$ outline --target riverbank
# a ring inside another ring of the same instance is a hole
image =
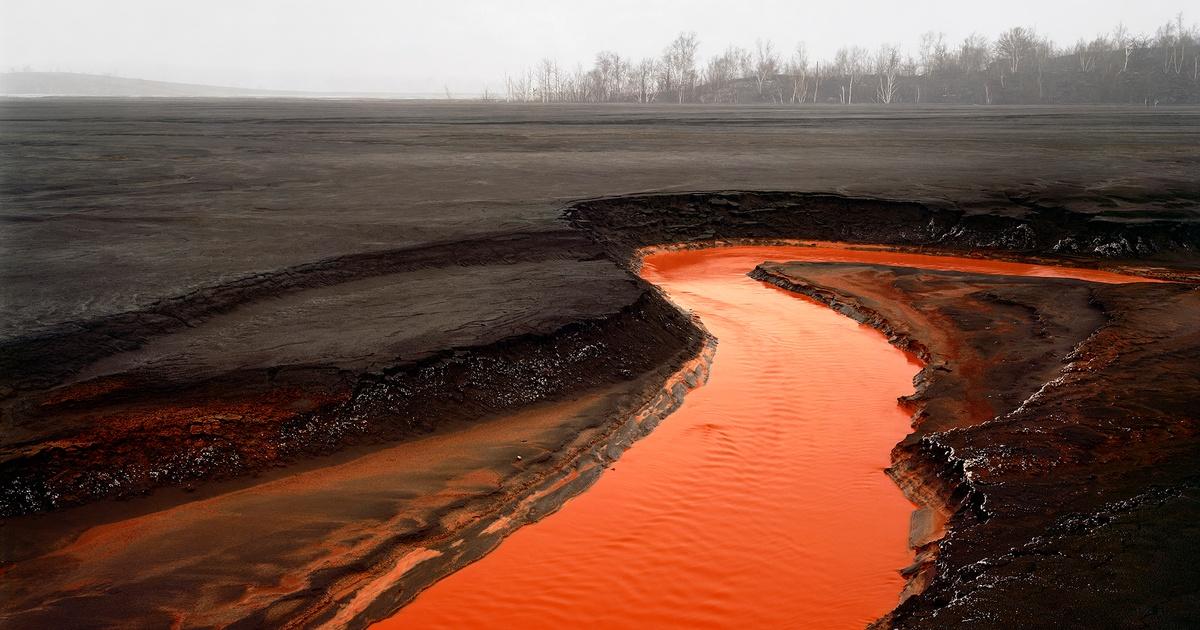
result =
[[[1195,552],[1187,542],[1199,512],[1197,480],[1190,464],[1200,452],[1194,408],[1200,391],[1200,337],[1200,295],[1194,285],[1165,283],[1113,284],[1073,280],[995,276],[856,264],[764,263],[751,276],[820,301],[887,334],[894,344],[918,351],[929,362],[918,380],[918,392],[904,401],[914,408],[914,432],[894,449],[890,475],[923,510],[914,514],[910,538],[918,550],[916,562],[904,570],[908,581],[902,605],[875,625],[881,628],[958,627],[982,618],[995,625],[1052,625],[1068,627],[1185,625],[1194,610]],[[1086,578],[1088,587],[1065,602],[1047,583]],[[1173,606],[1151,604],[1164,593],[1173,593]]]
[[[519,461],[523,471],[560,471],[543,478],[560,480],[543,486],[521,482],[508,488],[542,488],[531,494],[504,492],[498,495],[484,483],[468,482],[469,493],[465,496],[460,489],[441,494],[411,481],[372,479],[367,487],[381,482],[391,489],[392,499],[361,499],[382,508],[392,501],[402,512],[388,512],[396,508],[387,508],[378,514],[407,514],[405,524],[395,523],[385,525],[351,547],[351,553],[338,552],[330,557],[326,551],[304,557],[319,558],[326,567],[329,563],[360,567],[348,573],[313,571],[304,564],[294,565],[294,559],[262,572],[262,584],[254,588],[254,596],[239,595],[221,604],[218,596],[208,614],[227,622],[239,618],[245,623],[282,623],[283,619],[310,624],[329,621],[359,625],[384,616],[396,606],[412,598],[420,589],[477,558],[497,544],[509,532],[556,509],[565,499],[579,492],[596,478],[606,461],[616,456],[628,441],[656,424],[663,417],[664,408],[644,416],[644,430],[620,430],[617,449],[610,451],[608,443],[596,442],[604,445],[598,466],[588,465],[586,475],[555,476],[572,469],[570,462],[592,461],[580,454],[588,451],[571,450],[561,441],[554,445],[546,441],[535,458],[524,455],[518,460],[511,454],[483,444],[489,439],[498,439],[497,434],[484,431],[493,421],[483,422],[477,430],[485,432],[473,446],[462,445],[444,452],[457,452],[461,448],[497,459],[493,469],[509,473],[486,473],[491,478],[504,479],[511,484],[515,478],[500,462],[510,466]],[[171,603],[172,598],[183,593],[161,588],[200,567],[205,567],[207,587],[217,589],[222,582],[216,575],[226,575],[229,584],[242,583],[246,577],[240,565],[213,566],[212,548],[188,548],[163,542],[176,539],[193,539],[204,534],[187,533],[192,527],[197,532],[211,531],[221,519],[194,518],[186,515],[192,510],[215,512],[244,513],[245,506],[237,507],[242,502],[271,507],[272,512],[293,512],[289,505],[308,505],[310,500],[322,502],[318,497],[343,496],[346,491],[317,483],[318,492],[276,493],[277,501],[271,501],[271,491],[256,499],[262,488],[252,488],[230,495],[235,498],[230,502],[221,494],[205,501],[181,501],[180,508],[186,511],[156,510],[146,516],[159,526],[158,534],[148,535],[144,529],[146,520],[107,516],[113,527],[97,527],[81,512],[67,512],[68,518],[46,515],[25,520],[30,528],[13,527],[6,522],[6,542],[13,542],[8,552],[39,548],[24,545],[29,540],[19,532],[40,532],[43,556],[28,557],[12,567],[6,576],[15,601],[37,602],[52,597],[45,590],[68,584],[93,584],[64,598],[56,594],[58,604],[52,608],[40,607],[36,615],[25,619],[37,625],[59,613],[64,620],[79,614],[83,605],[92,615],[113,615],[113,619],[128,619],[131,611],[122,603],[103,595],[123,580],[133,580],[122,588],[123,592],[137,592],[141,589],[152,589],[136,601],[157,602],[160,609],[175,609],[179,618],[197,620],[181,601]],[[850,274],[837,265],[803,267],[807,278],[823,268],[828,272],[818,276],[827,282],[838,280],[848,282],[839,301],[828,300],[830,294],[815,290],[806,290],[814,297],[825,300],[835,306],[852,304],[863,313],[865,295],[871,295],[872,313],[887,312],[888,307],[902,309],[877,320],[889,322],[889,334],[896,339],[922,340],[920,346],[910,342],[906,348],[931,360],[931,365],[945,366],[946,356],[970,356],[973,363],[984,364],[981,353],[996,341],[983,331],[968,331],[939,320],[913,320],[911,304],[914,298],[892,288],[895,273],[907,278],[938,278],[940,272],[882,268],[877,264],[889,260],[902,264],[935,266],[943,269],[964,268],[969,270],[1014,273],[1040,269],[1035,266],[978,259],[949,259],[923,254],[812,245],[784,249],[787,258],[805,258],[819,260],[866,260],[869,264]],[[994,394],[1008,405],[1026,398],[1029,388],[1045,382],[1057,367],[1054,360],[1070,347],[1097,320],[1080,316],[1084,312],[1052,311],[1051,321],[1074,332],[1031,336],[1032,344],[1006,343],[1005,348],[1025,349],[1026,354],[998,364],[1009,366],[1008,380],[996,379],[996,374],[976,373],[976,381],[953,383],[942,379],[931,391],[928,382],[921,387],[924,400],[915,397],[907,401],[925,406],[926,426],[932,431],[935,426],[945,429],[964,418],[986,419],[1000,407],[991,398]],[[916,488],[932,490],[934,498],[947,508],[934,515],[927,514],[914,521],[933,526],[912,535],[910,542],[921,549],[920,561],[905,572],[910,577],[920,577],[911,581],[908,594],[915,593],[941,573],[935,570],[934,561],[942,562],[945,556],[935,556],[928,545],[941,535],[937,526],[944,520],[954,518],[960,505],[974,505],[960,498],[962,486],[947,482],[944,486],[927,483],[931,479],[953,479],[940,467],[945,464],[921,449],[929,446],[925,440],[916,440],[919,447],[906,459],[897,459],[892,466],[893,474],[918,502],[931,506],[935,503],[912,492]],[[940,289],[922,297],[938,303],[941,308],[960,309],[975,315],[966,322],[990,321],[997,313],[971,306],[963,292],[970,293],[971,282],[996,283],[1001,281],[960,273],[946,275],[939,284]],[[629,409],[632,400],[647,400],[647,393],[636,394],[627,389],[622,405],[594,408],[580,415],[546,420],[558,423],[553,435],[562,440],[565,435],[580,434],[583,427],[606,426],[613,432],[623,424],[611,425],[613,418],[624,418],[619,409]],[[250,527],[241,533],[247,537],[245,543],[235,543],[246,562],[261,565],[271,557],[295,557],[296,549],[272,543],[274,551],[263,543],[277,537]],[[1000,304],[1001,323],[1012,318],[1027,328],[1034,320],[1042,327],[1046,326],[1045,315],[1008,297],[1002,298],[988,297],[992,311]],[[177,564],[189,557],[194,557],[180,565],[184,572],[175,577],[160,575],[150,579],[138,572],[130,569],[129,562],[143,562],[148,557],[168,559]],[[1024,279],[1029,283],[1041,283],[1042,299],[1058,299],[1063,295],[1082,295],[1079,288],[1090,284],[1062,280]],[[323,547],[319,540],[335,540],[346,535],[345,527],[336,527],[328,533],[309,533],[295,537],[293,544],[309,549]],[[445,460],[448,466],[445,470],[470,477],[479,467],[432,454],[414,459],[396,456],[417,463]],[[1121,277],[1111,272],[1083,269],[1059,269],[1041,267],[1041,274],[1080,275],[1103,281]],[[777,257],[782,248],[751,248],[747,260],[747,269],[761,260]],[[672,308],[661,312],[665,318],[659,328],[664,331],[689,329],[686,318],[673,319]],[[502,501],[476,503],[466,513],[459,510],[466,497],[476,495]],[[304,592],[314,588],[331,595],[331,599],[312,600],[287,594]],[[315,516],[310,507],[296,514],[295,527],[301,527]],[[441,512],[437,496],[445,496],[456,515],[446,522],[448,512]],[[130,546],[116,541],[129,539],[122,531],[139,531],[138,540]],[[1035,370],[1012,370],[1011,365],[1026,365],[1030,361],[1043,367]],[[356,524],[346,523],[353,530],[367,526],[375,516],[366,516]],[[43,532],[47,524],[78,523],[63,529],[49,527],[50,534]],[[694,375],[679,385],[686,388],[699,383],[699,376]],[[282,524],[264,520],[269,531],[277,533]],[[678,391],[671,391],[665,402],[678,402]],[[703,255],[705,250],[693,251],[685,247],[680,253]],[[904,524],[897,522],[894,531],[903,537]],[[1008,445],[1020,445],[1022,441],[1010,435]],[[412,486],[409,491],[396,495],[397,487]],[[941,343],[928,331],[941,331]],[[97,510],[113,510],[111,505],[99,504]],[[61,565],[61,558],[75,558],[69,565]],[[22,618],[10,616],[10,620],[19,625]],[[1186,307],[1172,318],[1188,314]],[[31,587],[35,574],[39,580],[36,588]],[[896,326],[906,326],[907,332],[901,334]],[[933,416],[941,418],[944,424],[929,420]],[[974,347],[975,356],[962,351]],[[928,410],[940,406],[942,410],[935,414]],[[1114,331],[1117,336],[1136,331]],[[341,510],[335,501],[328,508]],[[533,498],[528,502],[520,501],[517,497]],[[658,388],[641,379],[634,381]],[[1188,395],[1185,383],[1180,395]],[[138,510],[136,501],[126,504]],[[893,563],[888,568],[888,572],[899,567]],[[1181,348],[1185,358],[1191,350]],[[97,556],[96,548],[107,550]],[[78,547],[75,540],[88,542]],[[653,375],[650,381],[666,377]],[[365,505],[358,498],[351,503]],[[376,537],[385,534],[390,537],[381,540]],[[858,317],[868,322],[872,317]],[[1162,284],[1173,288],[1181,285]],[[630,348],[642,347],[631,343]]]
[[[984,422],[1013,408],[1060,374],[1062,360],[1104,320],[1098,312],[1089,312],[1087,292],[1097,283],[1136,283],[1140,278],[1109,271],[927,255],[812,243],[801,246],[750,246],[709,249],[660,248],[643,260],[643,277],[667,289],[676,303],[700,316],[723,342],[708,386],[690,398],[667,426],[621,461],[620,470],[553,517],[523,530],[484,560],[441,582],[379,628],[489,627],[495,624],[550,628],[594,619],[615,627],[726,627],[749,619],[767,628],[802,622],[823,627],[861,627],[895,604],[921,592],[931,579],[944,525],[959,508],[940,471],[912,470],[917,461],[900,448],[889,458],[893,443]],[[888,364],[887,355],[861,355],[834,313],[815,313],[742,277],[757,261],[770,258],[843,261],[759,265],[750,276],[795,291],[886,333],[888,340],[927,361],[910,395],[906,375],[892,395],[863,372]],[[882,483],[884,467],[919,509],[909,518],[907,505],[887,517],[898,493],[887,484],[880,495],[857,501],[863,486],[855,471],[870,470]],[[707,441],[694,439],[715,430],[733,452],[755,452],[753,459],[715,457]],[[628,522],[654,524],[652,537],[629,537]],[[874,397],[881,397],[863,424],[854,419]],[[903,565],[908,587],[887,586]],[[881,587],[872,598],[857,599],[872,580]],[[808,328],[822,316],[834,320],[832,329]],[[890,414],[898,418],[891,438],[876,439],[888,431]],[[851,441],[834,445],[824,442],[827,432]],[[772,495],[767,487],[788,487],[787,498]],[[863,523],[879,524],[881,531],[860,532]],[[765,501],[766,508],[755,512],[751,497]],[[663,588],[663,584],[688,584],[686,591]],[[754,536],[736,535],[751,522]],[[840,460],[817,465],[833,451]],[[875,548],[895,536],[894,547]],[[909,435],[909,412],[918,431]],[[816,279],[840,288],[836,294]],[[721,594],[704,590],[721,584]],[[741,559],[733,562],[714,548]],[[623,605],[610,605],[617,592]]]
[[[145,499],[116,504],[97,504],[52,515],[36,515],[6,522],[3,531],[5,553],[19,560],[8,565],[1,588],[4,627],[33,629],[72,624],[84,615],[98,625],[151,627],[159,625],[252,627],[294,625],[360,626],[408,599],[426,585],[487,553],[507,534],[555,509],[595,481],[604,466],[674,409],[688,390],[704,381],[712,351],[701,344],[696,357],[666,365],[643,378],[573,394],[564,400],[530,405],[510,414],[450,424],[429,435],[394,446],[338,455],[308,470],[290,470],[241,487],[211,489],[209,495],[148,507]]]
[[[908,415],[895,399],[910,392],[918,365],[876,333],[810,300],[783,292],[745,276],[763,258],[759,248],[717,248],[656,253],[643,258],[640,276],[664,290],[673,303],[697,317],[719,341],[710,379],[653,433],[637,443],[593,487],[544,520],[518,531],[484,559],[436,584],[374,630],[409,628],[558,628],[591,623],[616,628],[726,628],[740,624],[757,627],[861,628],[893,607],[903,583],[896,569],[909,561],[905,527],[911,506],[883,473],[892,446],[908,432]]]

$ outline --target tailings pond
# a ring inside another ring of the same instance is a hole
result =
[[[678,306],[695,313],[719,342],[708,383],[690,394],[681,408],[620,458],[590,489],[538,523],[520,529],[486,557],[434,585],[378,628],[559,628],[582,624],[592,627],[791,627],[860,628],[893,608],[904,583],[897,570],[912,561],[906,538],[912,506],[884,473],[892,447],[910,431],[909,417],[896,398],[911,393],[919,362],[888,344],[883,335],[810,300],[745,276],[762,261],[860,262],[999,274],[1073,277],[1100,282],[1130,279],[1107,272],[821,245],[776,247],[735,247],[656,253],[645,257],[641,276],[664,289]]]

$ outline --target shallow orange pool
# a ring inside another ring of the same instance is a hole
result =
[[[653,254],[645,258],[642,276],[665,289],[677,304],[696,313],[720,342],[708,384],[691,393],[681,409],[628,451],[593,487],[544,520],[517,531],[488,556],[434,585],[378,628],[557,628],[573,626],[631,628],[758,628],[773,627],[860,628],[894,607],[903,584],[896,570],[912,561],[906,542],[910,505],[883,472],[892,448],[909,430],[909,419],[895,399],[912,391],[911,379],[920,366],[877,333],[810,300],[748,278],[745,274],[763,260],[855,261],[1001,274],[1076,277],[1105,283],[1132,279],[1106,272],[823,246],[819,247],[737,247]]]

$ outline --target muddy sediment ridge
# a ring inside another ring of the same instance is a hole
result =
[[[667,377],[692,364],[712,343],[700,327],[629,271],[644,246],[809,240],[888,245],[963,254],[1052,260],[1074,265],[1154,267],[1145,273],[1169,280],[1194,280],[1200,267],[1200,226],[1188,212],[1080,213],[1018,198],[1004,208],[959,208],[950,204],[783,192],[719,192],[645,195],[580,201],[567,207],[560,231],[484,235],[476,239],[333,259],[216,285],[129,312],[38,329],[0,342],[0,408],[6,436],[0,448],[0,514],[10,520],[169,486],[189,487],[249,475],[352,447],[401,441],[430,433],[449,421],[470,421],[623,383],[650,404]],[[1193,538],[1197,478],[1183,465],[1196,458],[1196,296],[1194,286],[1181,283],[1104,287],[1061,281],[1020,290],[965,276],[943,280],[970,285],[992,305],[1039,324],[1041,371],[967,381],[938,378],[952,358],[923,337],[921,325],[875,311],[865,318],[923,355],[929,363],[915,399],[917,431],[895,451],[893,474],[910,495],[922,488],[945,512],[947,535],[928,544],[909,571],[911,595],[886,623],[903,627],[1014,619],[1016,597],[1029,615],[1053,608],[1070,584],[1091,575],[1113,590],[1124,584],[1120,566],[1143,578],[1140,589],[1089,593],[1102,612],[1139,593],[1155,603],[1131,608],[1130,618],[1170,619],[1195,605],[1194,594],[1163,586],[1187,572],[1188,549],[1174,554],[1153,576],[1128,564]],[[383,358],[322,361],[303,355],[291,363],[248,357],[241,362],[188,364],[179,358],[243,325],[247,309],[317,298],[333,302],[351,285],[375,295],[415,274],[444,274],[447,290],[464,291],[472,268],[486,266],[524,277],[536,272],[558,292],[541,317],[504,317],[486,330],[437,340],[444,345],[388,348]],[[846,288],[835,291],[764,266],[763,279],[868,314],[861,296]],[[312,591],[310,605],[245,622],[330,621],[333,608],[347,603]],[[414,581],[362,608],[353,625],[384,616],[421,588]],[[427,583],[491,548],[485,545],[425,567]],[[571,283],[577,265],[626,268],[603,283]],[[994,392],[1003,402],[954,408],[954,392]],[[615,444],[626,444],[670,410],[666,402],[659,410]],[[1031,303],[1048,292],[1072,296],[1069,307]],[[545,494],[554,505],[587,484]],[[1046,317],[1062,322],[1069,332],[1047,331]]]
[[[795,239],[890,245],[926,251],[1119,269],[1176,282],[1108,285],[1061,279],[1022,279],[833,264],[765,264],[752,271],[751,277],[809,296],[888,335],[891,342],[927,362],[916,382],[917,393],[901,401],[914,407],[914,432],[895,449],[889,473],[917,506],[910,534],[916,560],[901,572],[909,580],[899,606],[878,627],[1005,627],[1051,623],[1068,627],[1184,625],[1200,611],[1196,551],[1187,543],[1195,534],[1200,481],[1191,465],[1200,453],[1195,410],[1200,391],[1200,295],[1197,291],[1198,224],[1183,215],[1116,217],[1067,211],[1029,202],[992,212],[921,203],[782,193],[749,193],[736,196],[677,195],[585,201],[568,211],[573,224],[590,231],[615,258],[635,261],[639,248],[668,243],[675,247]],[[870,276],[857,284],[845,280],[856,273]],[[879,296],[877,286],[894,288]]]
[[[654,245],[795,239],[929,248],[958,254],[976,252],[1001,256],[1041,257],[1094,265],[1102,261],[1151,261],[1177,264],[1194,270],[1200,250],[1200,223],[1192,213],[1167,209],[1113,212],[1099,206],[1092,212],[1072,211],[1037,200],[1011,196],[1011,205],[961,208],[950,203],[859,198],[834,194],[779,192],[693,193],[598,199],[576,203],[566,211],[571,224],[592,234],[598,243],[618,259],[628,260],[642,247]]]
[[[763,263],[750,276],[815,299],[852,318],[883,331],[894,344],[919,354],[927,364],[916,380],[917,392],[905,400],[914,407],[914,432],[894,449],[889,474],[920,508],[914,515],[910,540],[916,552],[902,604],[877,627],[1044,627],[1182,627],[1200,610],[1194,587],[1200,574],[1192,541],[1200,508],[1194,463],[1200,454],[1199,425],[1194,410],[1200,390],[1200,335],[1200,293],[1193,283],[1102,284],[1069,279],[1012,277],[840,263]]]
[[[0,515],[11,516],[82,504],[99,498],[133,496],[157,487],[231,478],[358,444],[401,439],[433,431],[443,418],[479,418],[605,384],[631,380],[664,365],[678,365],[699,351],[704,335],[651,288],[634,278],[608,289],[627,302],[600,317],[578,321],[564,315],[544,323],[499,325],[501,339],[473,347],[418,350],[419,360],[393,362],[359,374],[339,365],[270,365],[262,369],[189,373],[178,370],[153,370],[136,364],[130,369],[93,378],[79,378],[80,371],[109,357],[142,350],[159,338],[197,329],[249,302],[269,300],[372,277],[452,266],[492,265],[598,256],[596,248],[574,234],[504,235],[487,240],[333,260],[253,278],[160,303],[144,310],[66,326],[5,342],[0,376],[7,393],[2,407],[9,430],[0,465]]]

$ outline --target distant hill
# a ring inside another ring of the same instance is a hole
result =
[[[414,99],[445,98],[444,94],[356,92],[339,92],[335,93],[250,89],[159,81],[91,74],[60,72],[0,72],[0,96],[71,96],[94,97],[169,97],[218,98],[228,97],[293,98],[374,98]]]
[[[288,95],[293,93],[277,93],[269,91],[157,81],[119,77],[65,72],[11,72],[0,74],[0,94],[13,96],[106,96],[167,97],[223,97],[281,95]]]

